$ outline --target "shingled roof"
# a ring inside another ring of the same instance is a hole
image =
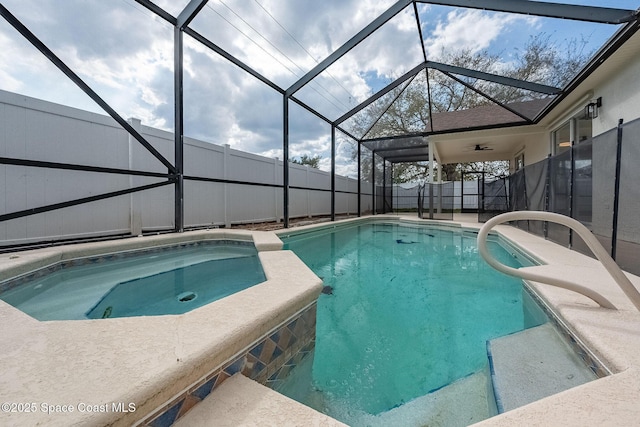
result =
[[[527,121],[520,116],[497,104],[485,105],[465,110],[436,113],[432,115],[433,132],[438,132],[461,129],[478,128],[508,124],[526,123]],[[532,119],[545,107],[553,100],[553,97],[505,104],[510,109],[516,111],[526,117]]]

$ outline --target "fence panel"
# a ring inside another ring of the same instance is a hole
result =
[[[483,194],[484,200],[481,209],[479,210],[478,221],[481,222],[485,222],[501,213],[507,212],[509,208],[508,201],[508,180],[505,178],[497,178],[492,180],[488,180],[484,182],[484,187]]]
[[[622,142],[619,211],[616,247],[616,260],[622,268],[635,274],[640,274],[640,156],[640,119],[623,125]]]
[[[549,176],[548,195],[548,211],[556,213],[571,216],[571,196],[572,174],[572,153],[570,149],[558,155],[548,159]],[[566,247],[570,247],[570,232],[568,227],[559,224],[546,222],[547,238]]]
[[[592,220],[590,229],[608,251],[611,252],[612,243],[613,218],[614,214],[613,210],[615,194],[616,146],[617,148],[617,130],[613,129],[605,133],[597,136],[593,138],[592,151]]]
[[[588,139],[573,148],[573,157],[574,169],[572,179],[572,189],[573,193],[572,208],[572,217],[579,221],[592,231],[593,227],[593,139]],[[572,233],[572,248],[583,253],[590,254],[590,250],[582,240],[577,233]],[[608,246],[610,249],[610,240]],[[604,245],[606,249],[608,245]]]
[[[546,183],[549,164],[548,160],[526,166],[525,181],[526,188],[527,208],[530,210],[546,210]],[[544,235],[544,223],[540,221],[528,221],[528,230],[533,233],[542,236]]]
[[[30,98],[0,90],[0,153],[5,157],[167,173],[167,168],[137,141],[109,117]],[[0,222],[0,246],[15,245],[42,241],[122,234],[139,234],[145,231],[169,230],[174,228],[174,185],[162,187],[72,207]],[[0,215],[41,206],[163,181],[167,179],[90,172],[61,170],[2,164],[0,173],[4,178],[0,184]],[[283,188],[200,181],[185,179],[184,195],[185,227],[196,227],[266,221],[283,220]],[[273,159],[185,137],[184,150],[184,170],[185,176],[283,185],[283,162]],[[290,189],[290,217],[300,217],[331,214],[331,192]],[[290,185],[327,190],[331,188],[331,173],[292,163],[290,167]],[[136,118],[128,121],[157,150],[172,163],[174,158],[174,137],[172,133],[142,125]],[[336,190],[346,193],[336,193],[336,214],[357,214],[358,198],[357,193],[358,181],[336,175]],[[361,200],[364,214],[372,209],[371,184],[363,183]]]

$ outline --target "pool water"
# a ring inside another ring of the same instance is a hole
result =
[[[54,268],[52,272],[14,286],[4,283],[1,288],[10,288],[0,294],[1,299],[39,320],[73,320],[154,315],[181,314],[242,290],[266,280],[254,246],[237,242],[223,243],[201,242],[190,245],[106,256],[74,261],[77,265]]]
[[[371,416],[385,412],[484,370],[487,365],[486,340],[542,324],[544,317],[523,289],[521,281],[497,273],[481,259],[477,251],[475,235],[451,230],[394,224],[367,224],[330,232],[319,232],[285,238],[285,248],[293,250],[328,286],[318,300],[316,347],[307,386],[287,383],[279,391],[351,425],[368,424]],[[507,265],[518,267],[521,262],[495,242],[489,242],[490,249],[496,258]]]

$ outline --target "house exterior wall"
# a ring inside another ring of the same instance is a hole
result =
[[[525,165],[536,163],[543,160],[549,156],[550,152],[550,132],[543,132],[537,136],[535,140],[525,145],[524,155]],[[513,163],[513,159],[510,161]]]
[[[594,136],[602,133],[617,126],[619,119],[623,119],[625,123],[629,122],[640,117],[640,73],[640,58],[636,57],[624,66],[619,68],[616,73],[601,86],[594,90],[594,98],[602,97],[602,106],[599,111],[599,117],[593,120],[593,126]]]

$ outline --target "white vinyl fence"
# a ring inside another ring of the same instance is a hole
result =
[[[168,169],[110,117],[59,105],[0,90],[0,157],[163,173]],[[143,231],[169,230],[174,227],[174,186],[170,185],[0,222],[0,246],[59,239],[124,234],[139,234]],[[160,182],[167,179],[154,177],[0,164],[0,215]],[[282,220],[283,215],[283,190],[279,188],[185,179],[184,206],[186,227],[229,225],[239,223]],[[184,176],[283,185],[283,165],[280,161],[185,137],[184,154]],[[291,188],[290,193],[289,214],[291,218],[331,214],[331,192]],[[330,173],[296,164],[290,164],[290,186],[330,190]],[[141,125],[140,120],[130,119],[130,124],[166,158],[173,163],[174,154],[172,133]],[[357,195],[338,192],[357,193],[357,180],[339,176],[336,180],[336,214],[357,214]],[[362,213],[371,212],[373,199],[369,196],[362,196]],[[363,183],[363,192],[369,192],[370,185]]]
[[[462,183],[456,180],[453,184],[453,209],[457,210],[461,209],[462,192],[461,185],[464,184],[464,209],[477,209],[478,205],[478,185],[477,181],[465,181]],[[406,183],[401,185],[394,185],[393,190],[393,210],[413,210],[417,208],[417,202],[419,186],[418,183],[409,188]]]

